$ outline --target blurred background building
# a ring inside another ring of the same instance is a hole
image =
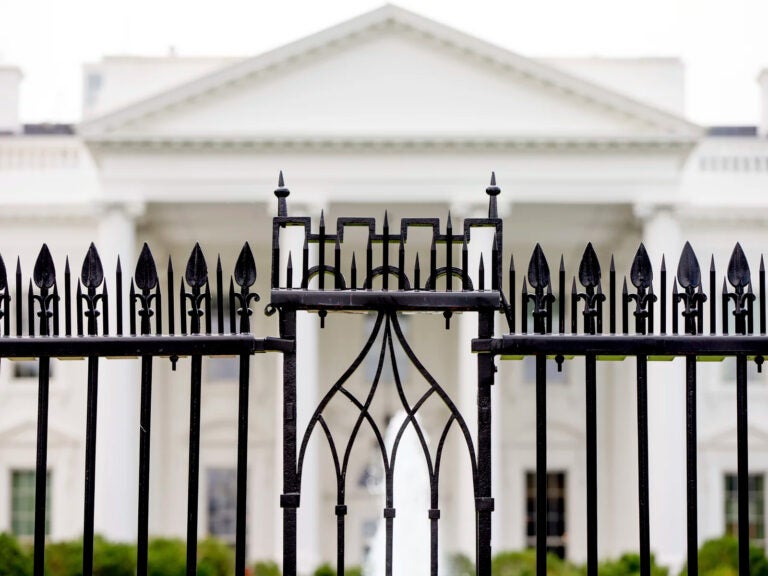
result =
[[[180,272],[193,243],[199,240],[211,265],[219,253],[225,271],[231,271],[241,244],[252,243],[261,274],[257,289],[267,300],[270,229],[278,170],[286,173],[291,213],[339,215],[444,216],[450,211],[455,225],[486,210],[485,185],[492,169],[504,190],[498,201],[505,228],[505,253],[513,253],[523,270],[536,241],[575,271],[587,240],[593,242],[605,271],[612,255],[619,271],[627,270],[639,242],[645,242],[657,271],[664,253],[668,270],[674,271],[684,240],[690,240],[706,268],[711,254],[722,272],[735,241],[741,241],[755,269],[768,235],[768,73],[760,76],[766,106],[756,126],[698,126],[685,119],[683,63],[675,59],[530,59],[389,5],[269,52],[245,58],[108,57],[83,69],[83,121],[80,125],[20,124],[17,94],[23,71],[0,66],[0,250],[10,271],[16,254],[28,274],[41,243],[47,241],[60,268],[68,255],[75,271],[92,239],[110,270],[118,253],[124,268],[131,271],[142,242],[148,242],[162,268],[172,255]],[[494,550],[517,549],[533,544],[534,370],[527,362],[500,362],[496,394]],[[618,362],[600,366],[598,396],[600,555],[610,557],[638,547],[636,419],[632,367]],[[138,376],[131,362],[106,361],[100,394],[96,530],[113,539],[134,539],[138,465]],[[660,562],[680,567],[685,557],[684,379],[678,361],[652,366],[649,394],[652,549]],[[551,375],[549,421],[549,540],[553,551],[579,562],[586,556],[583,366],[576,359]],[[731,367],[717,363],[700,371],[699,424],[700,539],[731,532],[735,527],[736,399]],[[278,358],[262,357],[252,367],[248,555],[253,559],[280,557],[280,399]],[[207,362],[203,401],[200,534],[232,539],[235,531],[236,363],[220,358]],[[0,531],[32,534],[36,411],[35,363],[4,363],[0,372]],[[78,363],[54,362],[51,392],[49,530],[51,539],[73,538],[81,532],[85,425],[85,368]],[[157,535],[185,535],[188,389],[184,362],[174,378],[168,366],[159,366],[154,395],[150,532]],[[300,420],[361,346],[372,324],[364,315],[329,321],[323,339],[315,316],[302,318],[299,354]],[[434,375],[470,414],[474,399],[471,319],[459,319],[452,330],[424,339],[438,319],[406,318],[409,337]],[[335,557],[334,487],[325,449],[319,443],[308,461],[300,512],[299,562],[305,571]],[[360,563],[371,546],[381,513],[380,471],[364,436],[353,458],[347,542],[350,563]],[[766,546],[765,474],[768,470],[768,381],[755,373],[750,384],[751,531],[757,545]],[[441,540],[444,550],[474,554],[474,517],[469,474],[457,446],[442,490],[445,500]],[[254,332],[276,334],[275,321],[257,313]],[[417,371],[404,367],[407,386],[419,387]],[[382,416],[396,410],[394,401],[373,407]],[[352,426],[341,409],[335,425]],[[356,375],[361,386],[375,369]]]

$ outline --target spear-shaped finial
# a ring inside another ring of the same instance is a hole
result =
[[[274,194],[278,199],[278,217],[288,217],[287,208],[287,202],[286,200],[290,193],[289,189],[285,187],[283,172],[279,171],[278,186],[276,190],[275,188]]]
[[[496,184],[496,180],[495,171],[492,171],[491,177],[490,184],[486,189],[486,193],[489,197],[489,207],[488,218],[498,218],[497,200],[497,196],[500,194],[501,190]]]

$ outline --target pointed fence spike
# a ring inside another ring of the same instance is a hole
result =
[[[659,269],[663,272],[666,271],[666,265],[665,258],[665,254],[662,254],[661,268]]]
[[[490,185],[486,189],[486,193],[489,197],[489,203],[488,218],[493,219],[498,218],[497,196],[500,194],[501,190],[496,184],[496,179],[495,172],[492,172],[491,176]]]
[[[208,274],[207,265],[199,243],[196,243],[192,251],[188,260],[185,275],[186,282],[193,290],[202,288],[206,283]]]
[[[350,270],[350,274],[351,284],[350,288],[354,290],[357,288],[357,271],[356,256],[354,251],[353,251]]]
[[[172,261],[172,258],[169,254],[167,270],[167,289],[168,311],[168,324],[169,334],[172,335],[175,333],[175,301],[176,295],[174,287],[174,273]]]
[[[155,262],[148,244],[144,243],[137,262],[134,277],[136,286],[143,292],[146,293],[155,288],[158,282],[158,276]]]
[[[68,255],[65,260],[64,285],[64,297],[65,319],[65,335],[71,336],[71,330],[72,326],[71,321],[71,275]],[[4,335],[9,335],[6,328]],[[6,310],[6,320],[8,315]]]
[[[21,271],[20,258],[17,256],[16,273],[15,271],[16,282],[15,291],[16,307],[15,311],[16,325],[16,335],[21,337],[23,328],[22,309],[22,275]]]
[[[252,251],[248,242],[245,242],[240,252],[235,266],[234,277],[235,282],[242,288],[250,288],[255,282],[257,278],[257,272],[255,260]]]
[[[84,286],[90,289],[94,289],[101,285],[104,277],[103,272],[103,267],[97,250],[93,242],[91,243],[86,254],[81,271],[81,279]]]
[[[278,198],[278,217],[283,218],[288,216],[287,211],[287,198],[290,194],[290,191],[285,186],[283,174],[280,170],[278,180],[278,187],[274,191],[275,198]]]
[[[289,250],[286,272],[286,288],[293,288],[293,273],[292,254]],[[323,274],[323,271],[320,271],[320,274]]]
[[[643,288],[646,289],[650,287],[653,279],[653,274],[651,262],[643,243],[641,243],[637,251],[630,270],[630,279],[633,285],[639,289]]]
[[[572,277],[571,294],[570,302],[571,316],[571,333],[575,335],[578,331],[578,292],[576,280],[575,276]]]
[[[578,273],[580,283],[586,288],[594,288],[600,283],[601,273],[599,262],[591,241],[586,247],[581,260]]]
[[[134,279],[131,279],[129,291],[129,301],[130,299],[129,314],[130,318],[129,325],[130,335],[137,335],[136,326],[136,317],[135,302],[136,288]]]
[[[760,294],[759,299],[759,326],[760,334],[763,335],[766,333],[766,300],[768,296],[766,293],[766,276],[763,256],[761,253],[759,272],[759,290]]]
[[[48,289],[52,287],[55,282],[55,269],[52,257],[47,244],[43,244],[36,261],[33,271],[33,277],[35,285],[41,289]]]
[[[478,272],[478,289],[481,291],[485,289],[485,269],[483,255],[481,252],[479,261]]]
[[[229,290],[229,309],[230,329],[230,333],[233,334],[237,333],[236,326],[236,315],[235,294],[234,281],[231,275],[230,279]]]
[[[532,254],[528,270],[528,283],[535,289],[544,289],[550,282],[550,273],[547,261],[540,244],[537,243]]]
[[[225,330],[224,305],[223,276],[223,269],[221,261],[221,255],[217,254],[216,279],[216,294],[217,328],[219,334],[224,334]]]
[[[728,280],[734,288],[746,287],[751,281],[751,276],[748,262],[740,243],[737,242],[732,253],[727,270],[727,276]]]
[[[677,278],[681,287],[685,289],[690,288],[695,288],[701,285],[701,273],[699,263],[690,243],[686,241],[678,263]]]
[[[420,266],[419,252],[417,252],[415,257],[413,277],[413,288],[417,290],[421,289]]]

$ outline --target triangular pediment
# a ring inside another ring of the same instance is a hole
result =
[[[33,420],[25,420],[0,430],[0,446],[28,447],[32,447],[36,446],[37,438],[37,423]],[[60,446],[74,446],[79,444],[79,438],[68,432],[53,426],[49,425],[48,434],[48,446],[52,448]]]
[[[731,452],[735,454],[737,446],[737,431],[735,427],[731,427],[721,430],[700,440],[703,449],[717,451]],[[768,450],[768,431],[752,425],[750,425],[747,432],[748,442],[751,449],[758,451],[764,451]]]
[[[148,139],[261,141],[410,140],[594,139],[599,140],[693,140],[699,136],[699,128],[683,119],[566,74],[543,63],[514,54],[394,6],[387,6],[269,53],[239,63],[81,125],[81,132],[87,139],[124,141]]]

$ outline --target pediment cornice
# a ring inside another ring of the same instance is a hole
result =
[[[312,150],[430,150],[439,151],[462,150],[586,150],[599,151],[664,149],[671,150],[691,150],[696,141],[685,136],[667,135],[663,136],[615,137],[544,137],[540,136],[488,137],[415,137],[411,136],[397,137],[389,136],[377,137],[267,136],[183,136],[175,137],[152,135],[105,135],[88,137],[89,146],[98,149],[168,149],[191,150],[197,149]]]

